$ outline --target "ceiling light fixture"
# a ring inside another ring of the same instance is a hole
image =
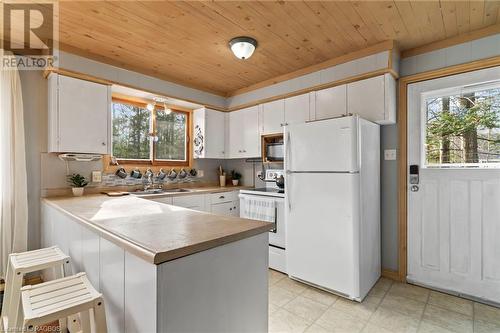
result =
[[[147,105],[147,110],[149,111],[153,111],[155,106],[153,105],[155,104],[149,103]]]
[[[242,36],[241,37],[237,37],[230,40],[229,45],[232,51],[237,58],[244,60],[250,58],[254,52],[258,44],[254,38]]]
[[[172,112],[171,108],[168,107],[167,103],[168,99],[163,97],[155,97],[153,98],[156,104],[157,103],[163,103],[164,111],[167,115],[171,114]]]

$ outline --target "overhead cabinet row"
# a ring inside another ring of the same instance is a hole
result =
[[[270,102],[227,113],[203,108],[194,111],[193,123],[194,127],[193,150],[194,158],[248,158],[261,156],[261,135],[281,133],[286,125],[335,117],[351,113],[381,124],[390,124],[396,122],[396,88],[394,79],[389,73],[367,79]],[[63,152],[111,154],[111,86],[65,76],[52,73],[49,77],[49,152]]]
[[[242,158],[259,157],[261,153],[260,135],[274,134],[283,132],[283,127],[291,124],[337,117],[348,114],[357,114],[366,119],[381,124],[394,124],[396,120],[396,85],[395,80],[389,73],[367,79],[270,102],[228,113],[203,108],[194,111],[195,133],[194,158]]]

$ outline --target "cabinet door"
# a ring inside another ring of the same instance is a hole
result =
[[[346,95],[346,85],[341,85],[339,86],[333,87],[321,90],[315,92],[315,115],[314,119],[317,120],[335,117],[340,116],[346,113],[347,108]]]
[[[227,203],[212,204],[211,209],[211,213],[215,214],[220,215],[234,216],[233,210],[234,204],[233,206],[233,202],[225,202]]]
[[[231,212],[231,215],[237,217],[241,216],[240,215],[240,213],[239,200],[235,200],[232,202],[233,208]]]
[[[309,120],[309,113],[310,105],[309,94],[304,94],[285,99],[284,103],[285,115],[285,124],[287,125],[299,123],[303,123]]]
[[[229,152],[230,158],[241,158],[256,157],[260,156],[260,146],[259,123],[259,106],[255,106],[247,108],[238,111],[230,112],[229,117]]]
[[[258,105],[253,107],[247,108],[241,111],[243,114],[244,145],[243,145],[241,158],[258,157],[261,155],[261,150],[259,128],[259,109]]]
[[[205,205],[205,202],[204,195],[198,194],[200,195],[193,195],[183,196],[173,197],[173,205],[186,208],[202,211]]]
[[[60,152],[95,153],[104,154],[108,153],[109,144],[108,140],[110,128],[110,98],[108,86],[87,81],[64,76],[59,76],[58,89],[58,144]]]
[[[205,130],[206,150],[206,158],[225,158],[225,116],[223,112],[207,109],[205,114],[206,126]]]
[[[280,99],[272,102],[262,104],[262,135],[281,133],[283,131],[282,125],[283,127],[285,120],[285,104],[284,100]]]
[[[357,114],[362,118],[376,122],[385,120],[385,90],[384,75],[350,83],[347,86],[348,113]]]
[[[241,157],[244,144],[244,110],[232,112],[229,113],[229,140],[228,144],[229,156],[231,158],[237,158]]]

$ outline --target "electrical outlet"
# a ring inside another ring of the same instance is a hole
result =
[[[397,152],[396,149],[387,149],[385,150],[384,151],[384,160],[396,160],[397,156]]]
[[[94,183],[98,183],[102,182],[102,172],[100,171],[92,171],[92,182]]]
[[[202,177],[204,177],[204,170],[198,170],[197,172],[197,176],[201,178]]]

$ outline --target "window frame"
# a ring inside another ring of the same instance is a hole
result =
[[[192,165],[191,147],[192,119],[192,110],[182,110],[177,107],[167,105],[173,112],[186,114],[186,142],[185,146],[186,156],[186,160],[171,160],[155,159],[156,145],[150,138],[150,156],[149,160],[141,159],[123,159],[116,157],[116,161],[121,165],[136,166],[161,166],[184,167],[191,167]],[[143,101],[139,101],[125,98],[112,96],[112,100],[111,103],[119,103],[137,106],[142,108],[146,108],[148,103]],[[150,130],[147,136],[155,135],[157,131],[156,126],[156,110],[164,110],[163,106],[155,105],[154,111],[151,111]],[[113,145],[113,135],[112,131],[113,125],[113,119],[111,116],[111,145]],[[111,153],[113,154],[113,147],[111,146]],[[112,104],[110,110],[112,113]]]
[[[500,169],[500,163],[495,162],[487,163],[459,163],[437,164],[427,164],[427,149],[426,145],[427,131],[427,99],[436,98],[444,96],[461,95],[474,92],[491,89],[500,89],[500,80],[491,80],[488,81],[438,89],[427,91],[420,94],[420,163],[422,169],[457,169],[461,170],[496,169]]]

